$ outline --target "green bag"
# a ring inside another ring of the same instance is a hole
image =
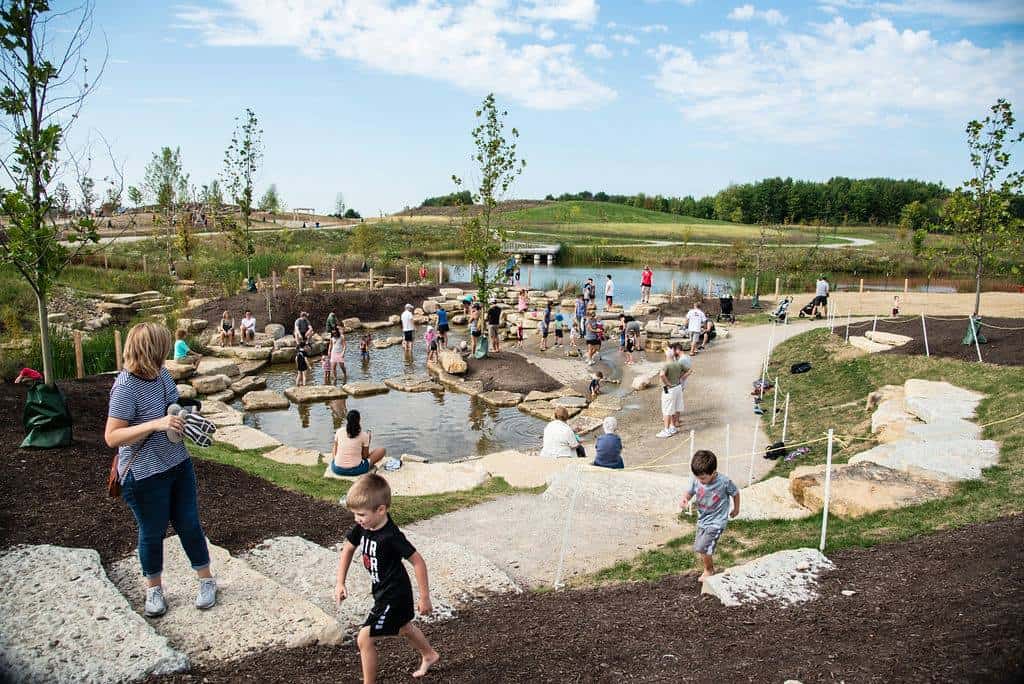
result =
[[[72,441],[72,418],[62,392],[57,386],[39,383],[29,389],[23,415],[23,424],[26,435],[20,446],[24,448],[37,448],[44,449],[68,446]]]
[[[478,342],[477,349],[474,356],[478,359],[482,359],[488,356],[488,347],[489,345],[487,336],[481,336]]]

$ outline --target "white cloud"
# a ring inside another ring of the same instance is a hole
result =
[[[637,44],[638,42],[637,38],[634,35],[625,33],[620,33],[616,34],[612,34],[610,37],[613,41],[625,44]]]
[[[756,19],[760,19],[771,25],[780,25],[784,24],[789,20],[782,13],[775,9],[770,9],[762,11],[756,9],[755,5],[749,4],[736,7],[729,13],[728,18],[737,21],[748,21]]]
[[[222,0],[218,8],[187,6],[176,11],[181,25],[209,45],[228,47],[292,47],[310,59],[334,57],[351,60],[387,73],[417,76],[445,81],[474,93],[494,92],[536,109],[592,108],[613,100],[617,94],[610,88],[590,78],[583,70],[574,45],[531,43],[531,35],[547,41],[555,36],[549,24],[560,22],[586,26],[597,19],[596,0],[526,0],[525,5],[507,0],[468,0],[457,4],[440,0],[418,0],[412,4],[395,0],[294,0],[286,4],[277,0]]]
[[[611,51],[602,43],[594,43],[587,46],[585,50],[585,53],[590,56],[597,59],[609,59],[612,55]]]
[[[820,0],[821,9],[834,14],[840,9],[856,9],[867,10],[889,14],[903,14],[923,16],[937,16],[972,25],[1011,24],[1024,24],[1024,4],[1019,0],[831,0]]]
[[[790,142],[820,141],[840,138],[851,128],[901,125],[924,118],[949,117],[961,121],[980,115],[1000,96],[1019,101],[1024,89],[1024,45],[1011,43],[985,49],[965,40],[942,43],[926,31],[898,30],[888,19],[876,19],[853,25],[839,17],[801,33],[785,33],[774,39],[756,39],[744,32],[717,31],[703,36],[711,45],[708,55],[699,57],[685,47],[663,45],[651,52],[660,67],[653,79],[657,89],[679,100],[683,115],[691,121],[754,138],[770,138]]]
[[[647,33],[659,32],[664,33],[668,32],[669,28],[667,25],[661,24],[653,24],[649,25],[640,26],[638,29],[640,32]]]

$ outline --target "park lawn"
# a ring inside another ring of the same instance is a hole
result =
[[[831,426],[840,438],[833,451],[833,462],[841,463],[876,444],[870,434],[870,414],[865,407],[866,396],[884,384],[900,384],[910,378],[945,381],[986,394],[975,420],[983,425],[1012,416],[1024,409],[1024,368],[907,356],[879,354],[843,359],[849,348],[822,328],[789,339],[775,349],[771,366],[778,373],[782,390],[791,394],[788,444],[793,445],[823,437]],[[985,471],[983,480],[960,483],[951,496],[919,505],[852,518],[830,515],[826,553],[848,547],[866,547],[1024,512],[1024,418],[1017,419],[986,427],[983,437],[1001,442],[1000,464]],[[728,527],[717,557],[719,568],[784,549],[819,546],[821,515],[797,521],[733,521]],[[626,562],[622,562],[581,579],[580,583],[651,580],[697,568],[697,560],[691,549],[693,534],[688,534]],[[825,444],[821,442],[811,445],[811,453],[791,462],[778,462],[769,476],[788,476],[795,466],[825,463]],[[789,365],[806,359],[814,363],[810,373],[789,375]],[[781,419],[773,429],[766,412],[766,430],[774,442],[781,436]]]
[[[510,212],[504,215],[507,219],[518,222],[563,224],[568,223],[608,222],[617,223],[682,223],[700,225],[730,224],[722,221],[658,212],[614,203],[591,201],[566,201]]]
[[[323,477],[325,465],[310,466],[281,463],[262,457],[263,450],[252,450],[242,451],[223,444],[216,444],[207,448],[190,450],[194,457],[233,466],[288,490],[299,492],[322,500],[336,502],[346,494],[351,485],[350,481]],[[485,484],[468,491],[414,497],[406,496],[394,496],[391,514],[397,524],[404,525],[488,501],[502,495],[529,493],[534,494],[540,493],[544,488],[525,489],[512,487],[503,478],[491,478]]]

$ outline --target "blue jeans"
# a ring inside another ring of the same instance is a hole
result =
[[[205,535],[199,520],[196,478],[191,458],[166,471],[137,481],[130,472],[125,477],[122,494],[125,501],[135,516],[138,526],[138,553],[144,576],[148,578],[159,576],[163,569],[163,543],[168,523],[172,524],[194,570],[200,570],[209,566],[210,560]]]
[[[338,476],[358,476],[369,472],[370,468],[370,462],[365,458],[361,460],[360,464],[351,468],[340,468],[332,459],[330,462],[330,467],[333,473]]]

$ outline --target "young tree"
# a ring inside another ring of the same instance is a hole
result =
[[[244,120],[237,124],[230,143],[225,153],[223,177],[234,202],[240,207],[241,222],[233,221],[230,230],[230,238],[236,250],[246,261],[246,276],[251,278],[251,260],[255,253],[255,245],[251,230],[251,215],[253,211],[253,191],[255,179],[258,173],[262,159],[262,130],[259,126],[257,117],[252,110],[247,108],[244,115]]]
[[[1011,170],[1011,145],[1024,140],[1024,132],[1014,134],[1015,122],[1010,102],[1000,98],[990,109],[991,113],[981,121],[973,120],[966,125],[967,143],[974,174],[952,193],[943,211],[943,219],[962,247],[964,256],[974,266],[976,283],[974,317],[978,317],[980,306],[981,282],[985,264],[1001,249],[1013,245],[1020,235],[1021,221],[1013,217],[1010,210],[1012,198],[1024,190],[1024,173],[1020,170]]]
[[[162,147],[159,153],[154,153],[145,170],[143,186],[154,199],[159,213],[158,223],[163,226],[164,247],[167,253],[168,264],[173,261],[173,246],[175,230],[178,223],[178,214],[183,184],[187,184],[187,179],[182,170],[180,148]]]
[[[80,194],[80,209],[82,214],[86,216],[91,216],[93,211],[93,206],[97,199],[95,191],[95,182],[89,175],[83,175],[78,178],[78,183]]]
[[[479,186],[472,193],[473,202],[481,205],[481,213],[468,218],[464,216],[459,227],[459,237],[465,257],[473,269],[472,277],[481,301],[487,301],[489,292],[496,283],[501,273],[500,267],[492,269],[491,264],[502,256],[502,245],[508,234],[507,227],[496,211],[496,207],[525,168],[526,161],[517,158],[517,139],[520,135],[516,128],[511,129],[511,139],[505,139],[503,118],[507,117],[507,111],[498,111],[493,93],[485,98],[480,109],[475,111],[477,122],[471,133],[475,150],[471,158],[478,164]],[[457,186],[463,186],[463,180],[454,174],[451,178]]]
[[[282,212],[282,204],[277,189],[276,184],[271,184],[266,191],[260,200],[258,206],[260,211],[274,214]]]
[[[70,215],[72,207],[71,195],[66,185],[62,181],[56,185],[53,195],[53,206],[58,212],[59,217],[64,218]]]
[[[69,125],[76,119],[86,98],[96,89],[97,79],[90,79],[83,53],[91,31],[92,8],[89,4],[78,10],[78,22],[65,44],[58,46],[46,39],[57,32],[47,30],[48,23],[59,15],[64,23],[71,16],[68,11],[58,15],[50,14],[46,0],[19,0],[0,3],[0,70],[1,76],[0,107],[5,119],[1,125],[11,138],[0,162],[11,188],[0,189],[4,224],[0,232],[0,263],[11,266],[25,279],[36,298],[38,314],[44,382],[51,386],[55,381],[48,321],[48,299],[51,289],[64,269],[85,245],[98,240],[94,224],[88,217],[59,226],[52,211],[56,201],[48,190],[62,169],[59,158]],[[67,240],[73,248],[66,247],[61,240]]]

